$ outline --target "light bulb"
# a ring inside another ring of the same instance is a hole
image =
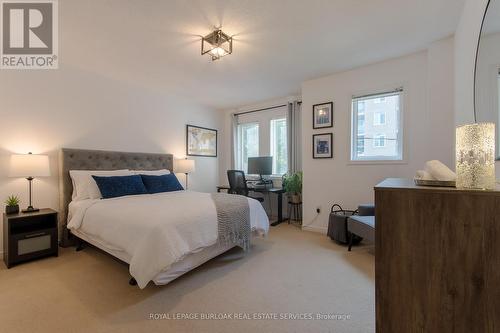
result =
[[[220,57],[225,55],[226,53],[226,52],[223,48],[219,47],[217,47],[213,49],[210,52],[213,56]]]

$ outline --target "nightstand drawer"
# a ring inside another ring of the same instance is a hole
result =
[[[35,253],[42,256],[45,252],[50,253],[54,252],[52,244],[55,242],[57,243],[57,230],[51,229],[39,230],[35,232],[31,232],[23,234],[18,234],[12,235],[13,255],[19,260],[23,260],[23,257],[31,255]]]
[[[34,232],[30,232],[11,235],[11,258],[13,263],[15,263],[46,255],[57,254],[57,229],[51,227],[50,229],[38,230]]]

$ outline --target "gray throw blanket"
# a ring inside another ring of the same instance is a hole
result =
[[[236,244],[246,251],[250,248],[251,225],[250,222],[250,210],[247,198],[243,196],[221,193],[212,193],[211,196],[216,208],[218,223],[218,243],[222,245]]]

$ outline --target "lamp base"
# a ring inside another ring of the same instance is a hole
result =
[[[32,207],[33,206],[30,206],[26,209],[22,210],[23,213],[29,213],[38,212],[40,209]]]

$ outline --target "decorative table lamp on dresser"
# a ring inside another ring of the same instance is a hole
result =
[[[494,190],[496,186],[495,171],[495,123],[475,123],[461,126],[456,129],[456,154],[457,188],[465,189],[488,190]]]
[[[29,204],[27,208],[22,212],[35,212],[40,210],[33,207],[32,204],[32,182],[35,177],[46,177],[50,176],[49,160],[47,155],[36,155],[31,153],[20,155],[12,155],[10,161],[10,170],[9,177],[24,177],[28,180],[29,184]]]
[[[186,191],[188,188],[188,175],[189,173],[193,173],[195,170],[195,162],[194,160],[182,159],[177,159],[179,160],[175,160],[174,168],[174,172],[177,173],[184,173],[186,176]]]

